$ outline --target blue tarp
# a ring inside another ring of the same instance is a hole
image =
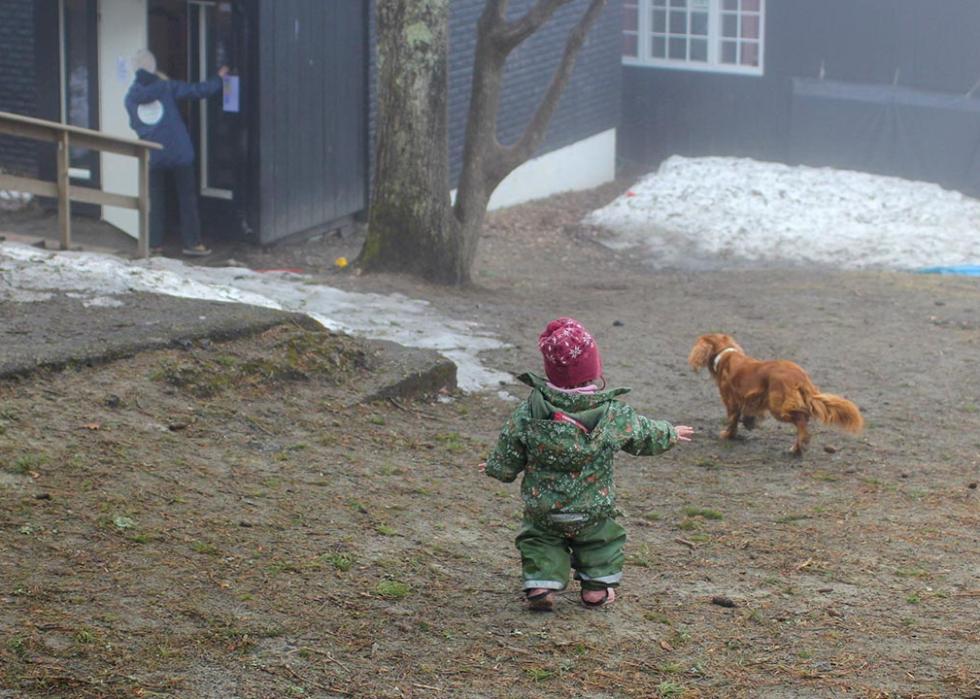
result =
[[[980,265],[957,265],[953,266],[941,266],[918,269],[919,273],[934,274],[949,275],[980,276]]]

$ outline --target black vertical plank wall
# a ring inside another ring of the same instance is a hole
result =
[[[367,202],[366,181],[366,143],[367,123],[365,71],[367,56],[367,30],[362,0],[259,0],[260,99],[260,241],[266,244],[293,234],[324,228],[365,208]]]

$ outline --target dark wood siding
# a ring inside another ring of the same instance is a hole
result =
[[[327,3],[320,0],[262,0],[259,5],[259,155],[260,239],[263,244],[297,233],[322,228],[361,211],[366,205],[366,73],[367,43],[365,3],[354,0]]]
[[[975,0],[944,0],[940,3],[905,0],[770,0],[766,4],[765,76],[760,77],[624,66],[622,119],[619,143],[620,160],[627,166],[650,168],[671,155],[729,155],[781,161],[793,160],[794,150],[791,143],[794,78],[818,78],[823,67],[825,80],[874,85],[898,85],[932,91],[964,95],[980,78],[980,42],[976,41],[980,20],[980,3]]]

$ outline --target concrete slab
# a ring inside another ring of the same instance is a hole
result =
[[[217,340],[256,333],[283,322],[296,322],[320,327],[306,316],[244,305],[183,299],[159,295],[137,293],[126,297],[126,304],[118,307],[94,307],[84,305],[81,300],[58,294],[36,302],[0,302],[0,378],[27,374],[39,369],[99,363],[145,350],[172,346],[179,341],[206,338]]]
[[[321,330],[322,326],[308,316],[241,304],[206,301],[143,293],[127,294],[124,305],[111,307],[85,305],[81,300],[57,293],[45,299],[31,302],[0,301],[0,378],[30,375],[37,370],[92,365],[150,350],[183,345],[203,338],[218,341],[255,334],[284,323],[297,324],[305,328]],[[362,387],[354,402],[400,397],[409,398],[456,387],[456,366],[436,351],[408,348],[389,342],[361,340],[375,358],[371,375]]]

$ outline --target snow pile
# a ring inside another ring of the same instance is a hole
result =
[[[658,172],[646,176],[620,198],[587,216],[586,223],[602,226],[615,234],[608,244],[616,248],[645,246],[656,266],[719,266],[723,263],[782,263],[827,265],[847,269],[876,268],[913,269],[925,266],[955,265],[980,262],[980,201],[932,184],[856,172],[716,157],[692,159],[674,156],[664,162]]]
[[[110,306],[125,303],[124,295],[133,292],[148,292],[188,298],[239,303],[308,314],[329,329],[367,338],[389,340],[407,346],[437,350],[457,364],[458,385],[466,392],[495,387],[512,377],[482,365],[478,353],[507,346],[472,322],[446,318],[425,302],[396,294],[387,295],[349,292],[316,283],[310,277],[285,272],[259,273],[244,268],[188,266],[177,260],[158,257],[131,263],[112,256],[90,253],[50,252],[18,244],[0,244],[0,299],[22,302],[43,301],[56,290],[81,299],[86,306]]]
[[[7,190],[0,190],[0,211],[16,211],[28,205],[34,199],[32,194]]]

